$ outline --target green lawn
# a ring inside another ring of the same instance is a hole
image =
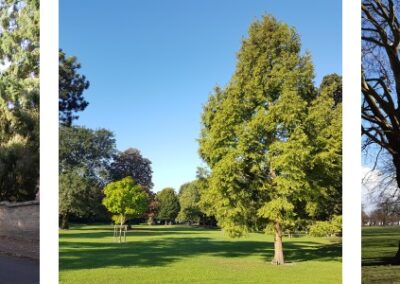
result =
[[[254,233],[245,238],[239,239],[231,239],[223,234],[220,230],[214,230],[180,226],[133,226],[133,230],[128,232],[127,243],[114,243],[110,226],[75,226],[69,231],[60,231],[60,283],[108,283],[222,283],[320,283],[341,283],[341,244],[328,239],[307,237],[284,239],[285,258],[288,264],[281,266],[275,266],[269,263],[273,255],[273,240],[272,236]]]
[[[393,265],[393,260],[398,248],[398,243],[400,240],[400,227],[364,227],[362,231],[362,274],[363,284],[378,283],[394,283],[400,284],[400,265]]]

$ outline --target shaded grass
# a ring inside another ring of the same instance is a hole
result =
[[[273,254],[273,237],[262,234],[251,234],[246,238],[233,240],[224,235],[221,231],[201,228],[178,226],[134,226],[132,231],[128,231],[127,242],[121,244],[113,242],[113,234],[111,226],[78,226],[69,231],[60,231],[60,283],[124,283],[266,283],[337,283],[341,283],[341,245],[337,242],[333,243],[326,239],[304,237],[298,238],[286,239],[284,245],[286,261],[291,264],[277,267],[270,264]]]
[[[400,284],[400,266],[394,262],[394,258],[398,248],[398,244],[400,240],[400,227],[363,227],[362,232],[362,281],[364,284],[377,283],[385,283],[392,284],[396,283]]]

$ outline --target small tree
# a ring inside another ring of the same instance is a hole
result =
[[[104,194],[103,205],[112,213],[119,216],[120,226],[121,224],[119,240],[121,242],[122,225],[124,224],[128,216],[136,217],[142,214],[146,211],[148,204],[148,196],[141,186],[134,181],[132,177],[126,177],[124,179],[110,183],[104,188]]]
[[[165,188],[157,194],[157,200],[159,203],[159,207],[158,218],[165,221],[165,222],[175,220],[179,212],[180,207],[178,198],[173,188]]]

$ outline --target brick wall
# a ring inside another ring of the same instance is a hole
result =
[[[26,202],[13,203],[7,202],[0,202],[0,236],[13,237],[32,240],[39,240],[39,207],[39,201],[30,201]]]

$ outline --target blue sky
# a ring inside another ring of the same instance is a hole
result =
[[[60,28],[59,35],[60,47],[69,55],[76,55],[82,66],[81,73],[87,76],[91,85],[84,95],[90,104],[76,123],[91,128],[106,128],[114,132],[119,151],[131,147],[138,148],[144,156],[152,161],[154,192],[170,185],[178,190],[180,185],[195,178],[196,167],[202,165],[198,152],[197,140],[200,130],[200,118],[202,107],[215,85],[225,86],[234,71],[237,52],[251,22],[268,13],[296,28],[301,37],[304,49],[311,52],[315,67],[317,85],[324,75],[335,72],[341,74],[342,53],[341,28],[341,0],[305,1],[285,0],[256,1],[212,0],[158,0],[142,1],[60,0],[59,9]]]

